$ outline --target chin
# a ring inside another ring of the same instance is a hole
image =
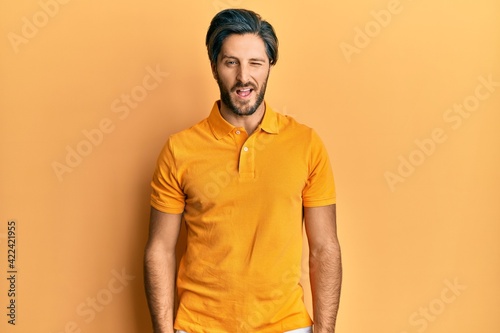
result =
[[[255,113],[259,107],[256,102],[252,103],[247,103],[242,107],[238,107],[236,103],[233,103],[231,110],[236,114],[242,116],[249,116]]]

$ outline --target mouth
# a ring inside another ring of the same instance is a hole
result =
[[[250,97],[250,96],[254,90],[255,89],[253,89],[249,87],[244,87],[246,88],[240,88],[235,91],[238,96],[245,99]]]

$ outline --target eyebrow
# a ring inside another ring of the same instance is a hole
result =
[[[265,59],[259,58],[251,58],[250,61],[252,61],[265,62]]]
[[[223,56],[222,54],[221,60],[228,59],[233,59],[240,60],[237,57],[224,54]],[[250,58],[249,61],[251,61],[256,62],[254,61],[261,62],[265,62],[265,59],[259,58]]]

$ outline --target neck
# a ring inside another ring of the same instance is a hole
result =
[[[231,124],[236,127],[243,127],[247,133],[249,135],[254,132],[261,122],[263,118],[265,111],[265,102],[263,101],[256,111],[251,115],[238,115],[233,112],[229,107],[222,102],[220,102],[220,112],[222,117]]]

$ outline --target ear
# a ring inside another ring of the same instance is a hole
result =
[[[217,68],[217,64],[214,62],[212,62],[211,65],[212,74],[215,80],[217,81],[218,79]]]

